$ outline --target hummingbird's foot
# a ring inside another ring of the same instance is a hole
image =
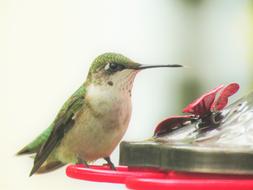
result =
[[[111,157],[104,157],[104,159],[105,159],[112,170],[116,170],[116,169],[110,158]]]
[[[84,160],[79,157],[77,159],[77,164],[83,164],[85,167],[89,168],[89,163],[88,165],[87,161]]]

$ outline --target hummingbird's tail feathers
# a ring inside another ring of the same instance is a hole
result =
[[[46,161],[36,172],[36,174],[42,174],[50,172],[55,170],[65,165],[65,164],[60,161]]]
[[[41,147],[47,140],[53,128],[53,124],[51,125],[38,136],[30,143],[23,148],[15,154],[18,156],[20,155],[31,154],[38,152],[38,151]]]
[[[30,150],[26,145],[25,147],[21,149],[21,150],[16,153],[17,156],[29,154],[35,153],[35,151]]]
[[[73,114],[69,115],[72,117],[66,121],[65,122],[65,118],[60,118],[47,140],[41,147],[39,151],[37,153],[34,160],[34,164],[32,169],[30,173],[30,176],[37,172],[37,171],[46,161],[54,149],[60,142],[64,135],[74,124],[74,120],[72,120]]]

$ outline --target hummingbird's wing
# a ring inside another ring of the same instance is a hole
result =
[[[64,136],[65,133],[73,126],[75,121],[74,118],[75,115],[80,109],[84,103],[84,99],[86,90],[84,86],[82,85],[66,102],[61,109],[53,123],[53,126],[50,134],[47,139],[41,146],[35,157],[34,161],[34,165],[31,171],[30,175],[31,175],[36,172],[48,157],[49,155],[52,151],[58,144]]]

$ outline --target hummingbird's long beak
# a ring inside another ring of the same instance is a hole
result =
[[[140,64],[134,69],[139,70],[147,69],[152,68],[169,67],[183,67],[183,65],[175,64],[161,65],[146,65]]]

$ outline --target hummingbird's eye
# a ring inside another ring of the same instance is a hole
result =
[[[109,66],[112,71],[115,70],[117,70],[118,66],[118,64],[114,63],[110,63]]]
[[[108,63],[105,67],[105,69],[108,73],[109,71],[109,74],[116,73],[114,72],[120,71],[126,68],[125,67],[124,65],[113,62],[110,62],[112,63]]]

